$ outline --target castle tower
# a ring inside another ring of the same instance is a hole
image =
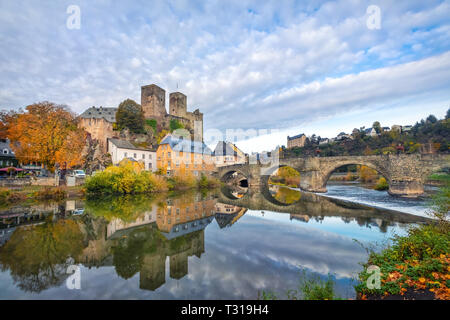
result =
[[[165,106],[165,90],[161,88],[154,84],[149,85],[141,87],[141,105],[144,113],[144,117],[147,119],[151,118],[160,119],[164,118],[167,113]]]
[[[180,117],[185,117],[187,113],[187,96],[182,93],[178,92],[174,92],[169,94],[169,114]]]

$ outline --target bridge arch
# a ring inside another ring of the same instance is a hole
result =
[[[341,161],[335,162],[331,164],[326,165],[323,169],[321,185],[322,189],[326,190],[326,186],[332,174],[338,169],[345,166],[352,165],[359,165],[368,167],[374,170],[383,176],[387,181],[390,187],[391,181],[391,177],[389,173],[386,169],[379,165],[370,161],[361,161],[349,160],[347,161]]]

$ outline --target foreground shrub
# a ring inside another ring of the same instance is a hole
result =
[[[331,274],[328,274],[328,277],[326,279],[322,279],[320,276],[311,274],[309,276],[304,268],[301,274],[298,289],[293,289],[287,290],[286,299],[291,300],[338,300],[342,299],[335,293],[335,282]],[[275,300],[279,299],[279,295],[271,291],[263,291],[258,293],[258,300]]]

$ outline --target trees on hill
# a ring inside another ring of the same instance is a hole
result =
[[[145,123],[144,116],[141,105],[137,104],[134,100],[127,99],[119,104],[117,113],[116,114],[116,125],[119,130],[128,129],[132,132],[137,134],[141,133],[145,133],[145,129],[144,127]]]
[[[392,130],[388,132],[383,132],[380,122],[375,121],[372,126],[379,134],[377,136],[373,136],[366,134],[363,127],[358,130],[353,130],[352,134],[352,138],[340,139],[331,143],[321,144],[315,143],[308,138],[303,148],[297,147],[285,150],[283,154],[287,157],[292,156],[313,156],[317,154],[317,150],[320,150],[320,156],[359,155],[369,155],[386,154],[400,152],[410,153],[425,152],[431,152],[450,153],[450,109],[448,109],[445,119],[438,120],[433,114],[415,124],[409,131]]]

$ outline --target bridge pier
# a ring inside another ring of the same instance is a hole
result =
[[[327,191],[325,185],[324,187],[323,177],[319,171],[303,171],[305,172],[300,172],[300,188],[305,191],[312,192],[325,192]]]
[[[414,198],[419,196],[424,193],[424,188],[423,181],[416,179],[400,179],[398,180],[391,180],[389,184],[389,188],[388,193],[395,196],[408,197]]]

